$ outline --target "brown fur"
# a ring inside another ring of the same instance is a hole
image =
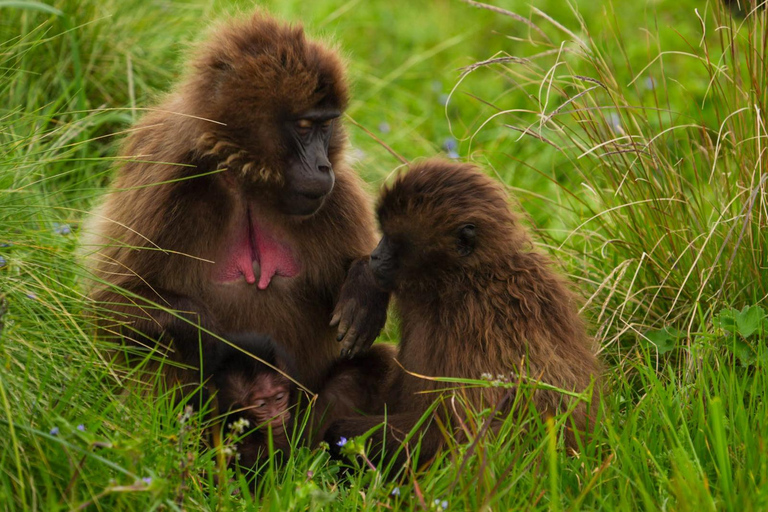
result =
[[[406,370],[422,375],[478,379],[484,374],[522,374],[565,390],[582,392],[598,377],[599,367],[583,322],[577,314],[576,299],[546,256],[533,250],[529,235],[508,206],[502,186],[471,165],[431,160],[414,166],[383,193],[378,210],[383,235],[407,247],[399,257],[400,266],[393,296],[401,322],[401,342],[397,358]],[[399,371],[388,385],[386,401],[390,436],[399,440],[434,402],[435,395],[420,392],[447,389],[451,384],[422,379]],[[362,434],[384,417],[342,419],[330,427],[326,439],[332,444],[334,439]],[[543,417],[565,411],[571,400],[558,392],[537,390],[532,399]],[[476,410],[499,405],[507,390],[499,387],[465,389],[469,404]],[[456,232],[469,222],[477,228],[474,251],[464,257],[458,254]],[[441,434],[434,425],[423,432],[422,458],[432,456],[441,444]],[[583,401],[572,411],[572,422],[578,431],[588,428],[590,413]],[[570,448],[576,448],[575,438],[570,430],[566,439]]]
[[[382,343],[375,345],[367,352],[349,359],[342,358],[328,371],[323,389],[319,394],[311,418],[308,438],[311,446],[322,440],[329,425],[336,419],[361,414],[378,414],[385,399],[386,383],[390,381],[395,370],[394,359],[397,353],[394,346]]]
[[[200,47],[186,79],[161,104],[138,123],[125,144],[126,163],[122,165],[110,192],[92,221],[93,271],[100,283],[89,292],[92,299],[106,308],[113,319],[101,321],[102,330],[150,347],[163,335],[177,339],[167,347],[170,358],[195,366],[200,357],[194,340],[201,335],[204,345],[212,340],[172,314],[145,305],[147,300],[184,312],[184,318],[216,333],[261,332],[280,340],[295,360],[305,385],[316,391],[339,350],[334,331],[328,324],[351,261],[368,254],[375,244],[371,210],[360,179],[345,163],[346,134],[337,120],[327,153],[336,176],[336,185],[319,211],[310,217],[292,217],[279,213],[274,199],[289,150],[278,135],[278,118],[323,105],[343,110],[349,101],[342,63],[332,49],[306,38],[301,27],[288,26],[260,13],[248,20],[223,25]],[[293,249],[302,271],[293,278],[276,278],[264,291],[243,282],[217,284],[211,279],[212,268],[246,207],[246,199],[262,221]],[[197,377],[194,372],[169,371],[171,379],[189,383]],[[117,288],[121,288],[140,297],[129,298]]]

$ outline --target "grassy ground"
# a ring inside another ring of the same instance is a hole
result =
[[[7,304],[0,341],[0,502],[2,510],[247,509],[253,501],[265,509],[577,510],[581,509],[764,510],[768,507],[766,299],[768,284],[766,163],[768,88],[766,18],[762,11],[743,20],[707,0],[612,2],[508,1],[501,4],[531,22],[455,2],[273,1],[266,6],[288,19],[303,20],[312,34],[337,40],[349,59],[355,94],[349,116],[407,159],[449,152],[481,164],[506,184],[540,236],[542,248],[558,258],[581,290],[605,362],[607,389],[601,426],[594,440],[575,458],[564,455],[548,425],[520,425],[511,420],[500,437],[478,436],[476,444],[454,446],[430,469],[387,480],[380,470],[356,469],[342,476],[323,450],[300,449],[281,471],[268,466],[258,475],[253,499],[244,478],[227,474],[218,452],[198,450],[202,427],[198,417],[187,417],[164,396],[153,400],[119,389],[82,313],[85,303],[77,285],[84,274],[75,254],[82,219],[106,185],[121,133],[177,77],[185,50],[209,21],[251,6],[251,2],[223,1],[59,0],[49,4],[0,0],[0,291]],[[400,163],[362,129],[350,129],[359,170],[375,189]],[[481,430],[482,417],[468,429]],[[391,327],[383,337],[397,339]]]

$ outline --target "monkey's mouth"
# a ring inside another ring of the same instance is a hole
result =
[[[291,417],[290,411],[285,411],[280,414],[268,420],[268,421],[264,423],[269,425],[274,429],[280,428],[284,428],[287,424]]]
[[[249,207],[247,212],[237,229],[234,237],[229,237],[230,242],[223,252],[223,258],[217,259],[214,274],[214,281],[221,283],[227,283],[239,281],[243,279],[249,284],[257,283],[258,289],[263,290],[267,288],[274,276],[293,277],[299,273],[300,267],[290,247],[278,239],[265,223],[259,222]],[[258,271],[258,280],[255,272]]]

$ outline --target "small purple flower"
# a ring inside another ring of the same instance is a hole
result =
[[[351,154],[354,159],[359,161],[363,160],[366,156],[366,154],[363,150],[359,148],[353,147],[351,151]]]
[[[348,441],[347,438],[342,436],[338,442],[337,443],[336,442],[337,446],[342,447],[346,445]]]
[[[151,485],[152,481],[152,478],[150,477],[143,477],[141,480],[147,485]]]
[[[448,507],[448,502],[446,500],[442,500],[444,501],[441,501],[440,505],[443,510],[446,510]]]
[[[4,257],[0,256],[0,268],[6,267],[7,261]]]
[[[621,120],[620,116],[616,113],[612,112],[606,116],[606,120],[612,129],[617,132],[622,132],[623,130],[621,124]]]
[[[449,137],[444,140],[443,145],[443,149],[448,152],[454,151],[458,148],[458,143],[456,139],[452,137]]]
[[[49,432],[50,435],[52,436],[56,436],[58,435],[60,431],[58,427],[53,427]]]
[[[439,104],[444,106],[448,104],[449,99],[449,95],[447,94],[440,94],[438,98],[438,102]]]
[[[656,80],[651,77],[647,77],[644,81],[644,87],[648,90],[654,90],[656,86]]]
[[[456,159],[460,158],[459,154],[456,151],[452,150],[447,153],[447,156],[452,159]]]
[[[390,133],[391,129],[390,125],[386,122],[383,122],[379,124],[378,128],[380,132],[386,134]]]
[[[37,300],[37,296],[35,293],[31,292],[27,293],[26,292],[26,297],[32,300]]]
[[[400,491],[399,487],[395,487],[391,492],[391,496],[400,496]]]
[[[54,233],[56,234],[65,236],[70,234],[71,232],[71,228],[69,224],[62,224],[54,223]]]
[[[80,424],[76,427],[78,431],[84,432],[86,430],[84,424]]]

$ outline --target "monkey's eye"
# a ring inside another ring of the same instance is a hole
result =
[[[285,393],[280,393],[275,396],[275,400],[279,401],[283,399],[285,397]]]
[[[311,130],[313,126],[312,120],[306,119],[301,119],[296,122],[296,129],[299,134],[304,135],[308,134]]]
[[[324,120],[321,124],[322,128],[326,129],[331,127],[333,125],[334,119],[332,118],[330,119]]]
[[[259,400],[255,402],[254,407],[255,408],[261,408],[265,406],[266,405],[266,401],[264,400]]]

